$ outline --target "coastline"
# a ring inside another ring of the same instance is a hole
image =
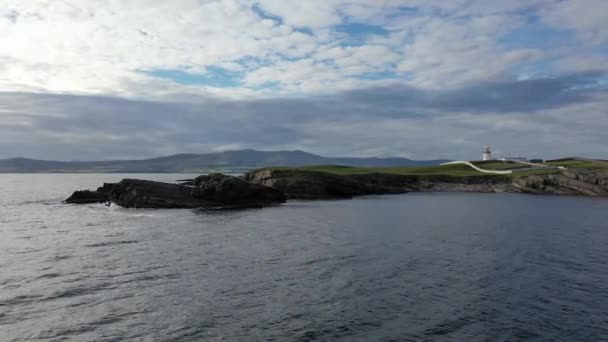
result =
[[[548,173],[516,175],[466,175],[461,176],[445,174],[396,174],[378,172],[362,173],[335,173],[294,168],[265,168],[248,172],[241,176],[231,176],[217,173],[198,177],[192,180],[181,180],[182,184],[149,181],[136,179],[124,179],[117,183],[107,183],[95,190],[86,190],[76,191],[64,203],[79,204],[111,202],[127,208],[192,208],[233,209],[270,206],[280,204],[290,199],[320,200],[337,199],[347,199],[359,196],[421,192],[521,193],[543,195],[572,195],[602,197],[608,197],[608,169],[571,168]]]

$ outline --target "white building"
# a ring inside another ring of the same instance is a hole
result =
[[[492,160],[492,155],[490,147],[487,145],[485,145],[484,148],[482,156],[482,160],[485,161]]]

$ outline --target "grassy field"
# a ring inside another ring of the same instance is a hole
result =
[[[555,166],[561,166],[577,168],[589,168],[593,169],[600,168],[608,168],[608,162],[604,161],[594,160],[589,160],[567,159],[551,161],[545,163],[545,164]]]
[[[378,168],[356,167],[352,167],[336,165],[323,165],[296,167],[292,168],[288,167],[273,167],[264,169],[295,169],[326,172],[340,174],[353,174],[382,173],[405,175],[435,175],[468,176],[505,177],[509,178],[520,177],[535,174],[539,175],[544,174],[556,173],[561,171],[555,169],[545,170],[528,170],[505,175],[495,175],[479,172],[465,165],[443,165],[419,167],[384,167]],[[546,165],[555,166],[561,166],[581,168],[604,168],[608,167],[608,162],[567,159],[545,163]],[[526,165],[517,163],[494,161],[489,162],[474,163],[482,168],[492,170],[503,170],[523,168],[530,168]]]
[[[527,165],[515,162],[490,161],[486,161],[482,162],[473,162],[473,164],[483,169],[492,170],[506,170],[522,168],[529,168],[529,165]]]
[[[308,166],[289,168],[291,167],[278,168],[279,169],[296,169],[312,171],[317,171],[341,174],[353,174],[382,173],[405,175],[442,175],[465,176],[487,176],[489,175],[477,171],[465,165],[445,165],[418,167],[382,167],[378,168],[356,167],[352,167],[336,165],[320,165],[316,166]],[[277,169],[277,166],[273,168],[266,168],[269,169]]]
[[[543,165],[554,166],[561,166],[577,168],[597,168],[608,167],[608,162],[596,160],[581,160],[570,158],[564,159],[546,162],[547,163],[539,163]],[[492,170],[500,170],[511,169],[515,170],[519,168],[528,168],[531,166],[515,162],[490,161],[488,162],[474,162],[473,164],[481,168]]]

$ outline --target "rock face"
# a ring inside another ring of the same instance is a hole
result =
[[[280,190],[267,186],[247,182],[242,178],[215,173],[207,175],[200,176],[195,179],[191,194],[194,198],[208,202],[217,203],[223,206],[264,206],[279,203],[284,203],[287,199],[286,195]]]
[[[409,186],[411,191],[432,192],[451,192],[449,191],[466,192],[492,193],[499,192],[508,192],[512,191],[513,187],[509,179],[502,176],[496,175],[466,176],[434,175],[426,175],[422,176],[405,176],[412,177],[413,182]]]
[[[349,198],[355,196],[371,194],[392,194],[396,193],[432,191],[437,192],[452,191],[489,193],[496,192],[515,192],[539,194],[579,195],[594,196],[608,196],[608,169],[571,169],[550,174],[515,177],[506,177],[498,175],[468,176],[433,175],[403,175],[376,173],[343,175],[312,171],[292,169],[263,169],[247,173],[244,177],[249,182],[270,186],[284,191],[289,198],[300,199]]]
[[[100,203],[107,202],[109,199],[106,193],[98,191],[83,190],[81,191],[75,191],[70,197],[65,200],[65,203],[76,204],[83,204]]]
[[[356,196],[375,194],[392,194],[425,191],[458,191],[485,192],[508,191],[509,185],[503,178],[490,176],[468,177],[459,177],[440,175],[421,176],[417,175],[402,175],[381,173],[355,174],[344,175],[313,171],[292,169],[264,169],[247,173],[243,177],[250,182],[273,187],[284,191],[290,199],[316,199],[349,198]]]
[[[135,179],[124,179],[118,183],[114,184],[110,193],[110,198],[112,202],[120,206],[128,208],[193,208],[213,205],[199,200],[191,195],[192,188],[175,184]]]
[[[359,175],[364,177],[359,177],[348,175],[341,175],[329,173],[312,171],[306,171],[294,169],[286,170],[276,169],[274,170],[261,170],[248,173],[244,175],[245,180],[252,183],[268,186],[281,190],[286,194],[288,198],[297,199],[318,199],[349,198],[369,194],[407,193],[407,191],[401,180],[390,175],[381,174]]]
[[[598,169],[594,170],[578,168],[580,169],[569,169],[560,173],[544,175],[532,175],[519,178],[513,181],[516,191],[527,193],[540,194],[582,195],[591,196],[608,196],[608,170]]]
[[[251,184],[240,178],[218,174],[198,177],[192,187],[175,184],[135,179],[124,179],[118,183],[112,184],[105,184],[96,191],[77,191],[64,202],[78,204],[110,201],[120,206],[128,208],[210,208],[219,209],[261,207],[286,202],[286,196],[279,190],[256,184]]]

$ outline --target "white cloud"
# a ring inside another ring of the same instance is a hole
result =
[[[339,2],[333,1],[315,0],[303,1],[260,0],[260,5],[263,10],[280,17],[288,24],[298,27],[322,27],[334,25],[341,23],[342,19],[337,10]]]
[[[590,53],[583,51],[580,53],[570,55],[563,58],[558,61],[556,66],[560,71],[567,72],[572,72],[589,71],[600,70],[605,69],[608,64],[608,57],[603,55]]]
[[[11,13],[17,13],[16,17],[0,17],[0,30],[2,34],[0,49],[0,57],[16,61],[5,66],[2,72],[3,88],[18,87],[44,88],[50,91],[107,93],[114,89],[125,91],[124,86],[129,82],[157,82],[140,74],[140,70],[189,68],[193,71],[202,71],[206,65],[225,63],[244,56],[264,56],[278,53],[290,56],[299,56],[315,48],[314,38],[294,31],[288,26],[276,24],[269,20],[261,20],[252,10],[247,2],[225,1],[213,1],[209,2],[185,1],[168,2],[164,1],[97,1],[48,2],[44,1],[5,1],[3,7],[10,8]]]
[[[608,44],[608,1],[598,0],[564,0],[542,9],[541,13],[543,20],[548,24],[556,27],[574,30],[584,44],[593,44],[595,45]]]
[[[306,1],[260,0],[163,1],[159,0],[73,0],[59,1],[37,0],[0,0],[0,91],[25,91],[115,95],[146,98],[165,97],[184,98],[203,95],[242,97],[335,91],[365,87],[378,82],[356,77],[371,72],[398,73],[401,83],[437,88],[501,77],[513,77],[518,65],[539,61],[548,56],[556,60],[557,70],[584,69],[586,61],[599,66],[606,55],[595,51],[544,51],[528,47],[503,46],[501,39],[524,23],[530,10],[539,15],[550,25],[576,30],[581,39],[596,46],[608,40],[607,2],[596,0],[515,0],[511,1],[465,0],[310,0]],[[243,74],[241,86],[222,88],[199,84],[186,85],[144,73],[156,70],[178,70],[195,74],[205,73],[209,66],[219,66]],[[349,40],[348,33],[337,32],[335,25],[353,23],[375,25],[387,34],[363,34],[355,45]],[[259,88],[266,83],[276,86]]]
[[[512,67],[520,63],[540,58],[544,55],[541,50],[527,49],[515,49],[507,50],[501,47],[497,42],[500,37],[519,25],[521,17],[509,15],[492,15],[463,20],[444,20],[434,19],[416,28],[417,31],[413,42],[404,47],[404,58],[399,65],[399,70],[412,73],[414,77],[414,81],[417,85],[435,87],[450,86],[458,83],[482,80],[504,75]]]

